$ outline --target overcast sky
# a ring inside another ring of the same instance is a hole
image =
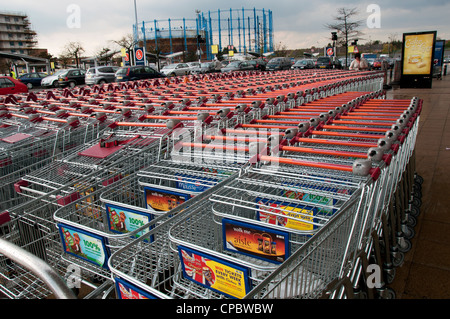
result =
[[[260,9],[271,10],[273,15],[274,43],[283,45],[290,49],[317,47],[321,47],[330,42],[330,31],[323,25],[333,22],[337,9],[342,7],[359,9],[359,15],[355,18],[364,21],[361,30],[364,34],[363,42],[377,40],[387,41],[390,35],[401,41],[403,32],[437,31],[437,36],[443,39],[450,39],[450,0],[432,0],[366,1],[342,0],[337,2],[321,0],[310,1],[298,0],[250,0],[244,1],[230,0],[226,1],[206,0],[136,0],[138,22],[171,19],[195,19],[195,10],[206,12],[211,11],[235,9]],[[132,33],[132,26],[135,20],[134,0],[43,0],[39,1],[25,0],[1,0],[0,11],[22,12],[27,14],[34,30],[38,33],[38,47],[47,48],[52,55],[58,56],[63,50],[64,45],[71,41],[79,41],[85,49],[85,55],[94,55],[104,47],[110,46],[109,41],[120,38],[125,35]],[[375,17],[376,11],[367,11],[371,4],[377,5],[381,12],[377,21]],[[73,20],[75,10],[79,10],[79,20]],[[367,26],[378,21],[379,25]]]

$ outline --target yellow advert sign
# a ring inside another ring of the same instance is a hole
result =
[[[430,74],[431,69],[433,61],[433,47],[435,38],[433,33],[427,33],[423,34],[413,34],[404,36],[404,51],[403,70],[403,74],[418,74],[425,75]]]
[[[201,285],[225,294],[235,298],[242,298],[249,292],[249,278],[248,269],[217,259],[212,256],[208,256],[200,252],[191,250],[184,247],[179,247],[179,252],[182,264],[184,276],[189,279]]]

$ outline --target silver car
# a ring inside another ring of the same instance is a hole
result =
[[[202,74],[211,73],[216,71],[214,62],[202,62],[199,67],[194,68],[191,70],[191,74]]]
[[[165,74],[167,76],[177,76],[186,75],[190,74],[191,69],[190,66],[186,63],[178,63],[174,64],[170,64],[166,66],[165,66],[161,69],[161,73]]]
[[[100,66],[96,67],[93,67],[88,69],[85,76],[85,83],[88,85],[92,85],[110,83],[115,81],[115,74],[119,68],[114,66]]]
[[[68,70],[64,69],[63,70],[59,70],[57,71],[53,74],[43,78],[41,81],[41,86],[44,87],[57,87],[59,82],[59,80],[58,79],[60,74],[62,74]]]

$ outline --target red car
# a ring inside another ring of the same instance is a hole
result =
[[[373,63],[372,68],[375,69],[381,69],[381,67],[382,61],[380,60],[375,60]]]
[[[0,95],[4,95],[22,93],[27,93],[28,91],[28,87],[23,83],[11,77],[7,76],[0,76]]]

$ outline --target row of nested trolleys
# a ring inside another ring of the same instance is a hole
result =
[[[120,87],[51,91],[5,100],[1,109],[6,129],[16,125],[17,129],[10,141],[17,143],[25,127],[34,127],[55,122],[67,129],[83,127],[84,132],[68,150],[53,151],[62,147],[53,139],[52,152],[44,162],[28,163],[6,172],[2,187],[3,223],[0,227],[1,236],[45,260],[72,284],[83,283],[95,289],[91,296],[101,293],[106,297],[114,288],[116,298],[316,298],[320,296],[339,298],[354,296],[357,290],[380,296],[389,295],[387,286],[408,245],[406,235],[412,232],[411,194],[414,187],[414,148],[421,105],[421,100],[386,100],[382,89],[382,74],[334,71],[313,74],[308,72],[240,73],[232,78],[160,84],[146,81]],[[31,271],[3,257],[0,261],[0,289],[9,298],[44,298],[51,293]],[[376,289],[366,284],[368,259],[372,259],[385,271]],[[88,126],[96,126],[95,132],[88,131]]]

